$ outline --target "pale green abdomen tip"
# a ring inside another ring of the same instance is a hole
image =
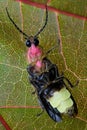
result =
[[[57,108],[60,113],[64,113],[65,112],[66,114],[67,109],[73,106],[73,102],[71,98],[68,98],[68,99],[62,102],[61,103],[58,107],[57,105]]]
[[[70,93],[66,88],[63,88],[59,91],[54,92],[54,93],[53,97],[49,98],[48,100],[53,107],[53,108],[57,108],[60,113],[64,113],[68,108],[72,107],[73,103],[72,99],[70,97],[71,94]]]

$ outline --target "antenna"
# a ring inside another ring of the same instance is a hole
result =
[[[48,13],[47,4],[46,6],[46,17],[45,22],[43,26],[37,33],[34,37],[36,37],[43,31],[47,24],[48,20]]]
[[[7,7],[6,6],[6,10],[8,17],[13,24],[19,32],[23,34],[24,36],[29,37],[29,36],[20,29],[12,19],[9,14]]]
[[[30,37],[20,29],[10,16],[9,12],[8,11],[7,7],[6,6],[6,10],[8,17],[12,23],[20,33],[21,33],[28,38]],[[34,37],[34,38],[38,36],[43,30],[47,24],[48,19],[48,15],[47,4],[46,7],[46,17],[45,22],[43,26],[37,33]]]

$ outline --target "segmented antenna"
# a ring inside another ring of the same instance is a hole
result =
[[[30,37],[20,29],[13,20],[10,16],[8,10],[6,6],[6,10],[8,17],[12,23],[20,33],[21,33],[28,38]],[[47,4],[46,7],[46,17],[45,24],[43,26],[34,37],[37,37],[43,30],[47,24],[48,19],[48,15]]]
[[[47,24],[48,20],[48,13],[47,4],[46,6],[46,15],[45,24],[43,26],[37,33],[34,37],[37,37],[43,30]]]
[[[6,10],[8,17],[13,24],[19,32],[23,34],[24,36],[29,37],[29,36],[20,29],[12,19],[9,14],[7,7],[6,6]]]

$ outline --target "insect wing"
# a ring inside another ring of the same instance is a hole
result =
[[[62,120],[61,117],[61,116],[57,109],[52,107],[49,102],[45,99],[42,93],[40,95],[40,99],[45,109],[48,114],[54,121],[59,122]]]

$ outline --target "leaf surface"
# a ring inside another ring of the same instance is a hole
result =
[[[53,51],[49,54],[48,58],[54,63],[58,65],[59,71],[61,75],[63,71],[63,73],[74,85],[78,79],[79,81],[78,87],[70,90],[77,104],[78,108],[78,113],[77,117],[72,119],[66,116],[63,116],[63,121],[60,123],[56,123],[52,121],[46,113],[39,117],[36,116],[40,111],[36,95],[31,94],[34,89],[28,80],[28,75],[26,69],[28,64],[26,56],[27,54],[27,49],[25,45],[25,39],[11,23],[7,16],[5,8],[7,6],[9,12],[11,17],[22,30],[29,35],[35,35],[43,25],[45,21],[45,10],[34,7],[20,3],[10,0],[1,0],[0,3],[0,112],[4,118],[8,123],[13,130],[25,130],[23,129],[30,130],[52,130],[50,129],[59,130],[75,130],[73,129],[80,130],[86,130],[87,128],[87,86],[87,42],[87,21],[81,20],[63,15],[53,12],[49,12],[48,24],[44,30],[39,36],[40,45],[43,47],[44,53],[57,44],[59,46]],[[66,3],[62,3],[58,0],[58,8],[61,7],[61,4],[63,5],[62,7],[66,7],[65,4],[71,4],[67,1]],[[57,1],[55,0],[49,2],[49,6],[55,7]],[[83,7],[87,6],[83,4],[80,8],[84,10],[84,15],[86,17],[86,12]],[[67,6],[66,11],[70,11],[70,7]],[[3,126],[0,124],[0,130],[3,130]],[[60,45],[58,42],[58,38],[60,38]],[[34,2],[40,3],[40,0]],[[78,13],[78,10],[74,10]],[[83,14],[79,13],[79,14],[83,15]],[[78,8],[76,4],[77,9]]]

